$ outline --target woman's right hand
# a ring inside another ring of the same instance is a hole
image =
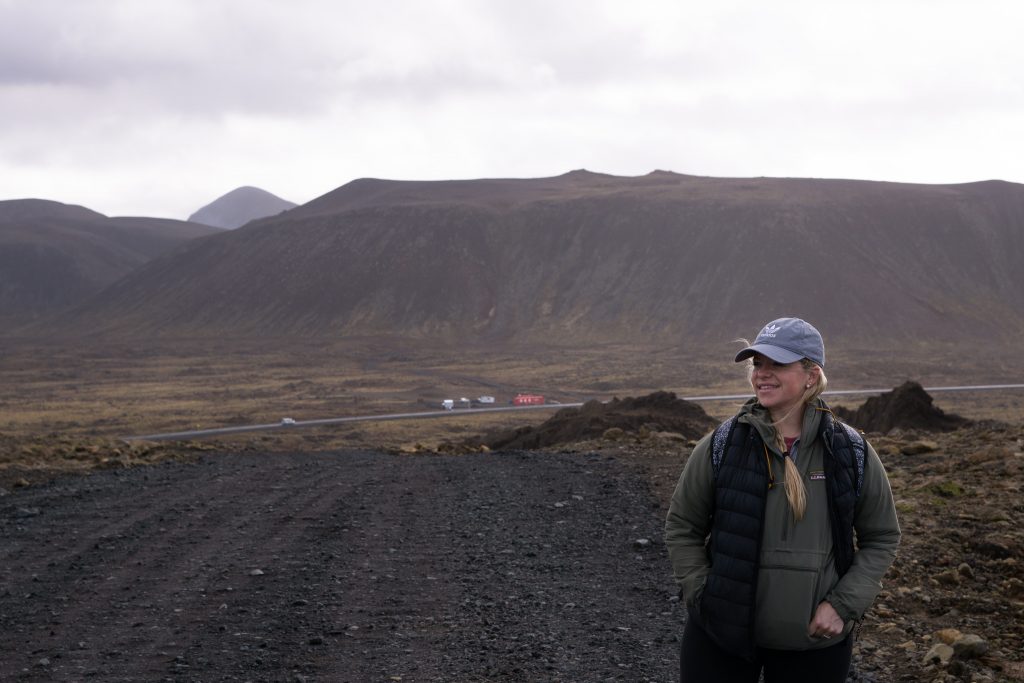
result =
[[[843,633],[845,626],[845,622],[839,615],[831,604],[827,601],[822,601],[816,609],[815,614],[808,627],[808,635],[813,638],[819,638],[828,639]]]

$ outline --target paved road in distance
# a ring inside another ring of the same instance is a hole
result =
[[[188,440],[220,435],[269,430],[349,423],[354,422],[448,417],[470,412],[474,414],[485,413],[559,409],[567,407],[581,407],[583,402],[571,403],[553,403],[538,405],[459,409],[342,417],[310,420],[297,420],[287,423],[278,422],[265,424],[249,425],[121,437],[126,441]],[[1024,384],[998,384],[988,385],[925,387],[926,392],[959,391],[982,391],[1016,389],[1024,389]],[[748,399],[752,394],[731,394],[681,397],[692,402]],[[887,393],[891,389],[871,389],[826,391],[824,395],[866,395]]]

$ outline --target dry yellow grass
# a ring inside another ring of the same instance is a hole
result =
[[[286,416],[301,420],[438,409],[441,399],[493,395],[503,404],[520,391],[539,392],[562,403],[646,394],[663,388],[682,395],[746,392],[743,368],[728,362],[734,346],[726,343],[712,349],[610,345],[575,348],[506,345],[458,347],[406,340],[358,339],[216,340],[211,339],[106,343],[8,343],[0,360],[0,434],[8,438],[4,461],[17,462],[24,449],[11,443],[30,443],[40,453],[48,452],[46,445],[68,439],[117,444],[118,437],[246,424],[276,423]],[[482,415],[459,410],[444,418],[348,424],[244,434],[216,439],[222,447],[296,448],[379,447],[410,450],[502,428],[538,423],[550,416],[548,411]],[[1021,377],[1016,356],[997,354],[960,360],[955,349],[929,349],[905,357],[848,350],[832,354],[829,366],[834,388],[892,387],[911,377],[927,385],[1001,383]],[[976,419],[1019,421],[1024,412],[1024,391],[935,394],[937,406]],[[704,407],[715,418],[732,414],[738,401],[705,402]],[[862,397],[842,400],[845,405],[857,405]]]

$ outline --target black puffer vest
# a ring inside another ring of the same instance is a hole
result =
[[[712,454],[716,485],[710,540],[708,546],[710,569],[695,617],[711,638],[726,651],[748,659],[754,657],[754,626],[760,552],[765,506],[769,484],[763,442],[756,429],[734,417],[718,427],[713,435]],[[824,468],[836,569],[841,577],[852,564],[854,549],[853,510],[863,481],[865,450],[863,437],[853,429],[839,422],[825,409],[817,434],[825,446]]]

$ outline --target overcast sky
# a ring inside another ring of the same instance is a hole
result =
[[[237,186],[254,185],[300,204],[359,177],[418,179],[554,176],[578,168],[621,175],[641,175],[657,168],[696,175],[836,177],[931,183],[1000,179],[1024,183],[1024,2],[973,0],[798,1],[578,0],[0,0],[0,199],[38,197],[86,206],[106,214],[182,218]]]

